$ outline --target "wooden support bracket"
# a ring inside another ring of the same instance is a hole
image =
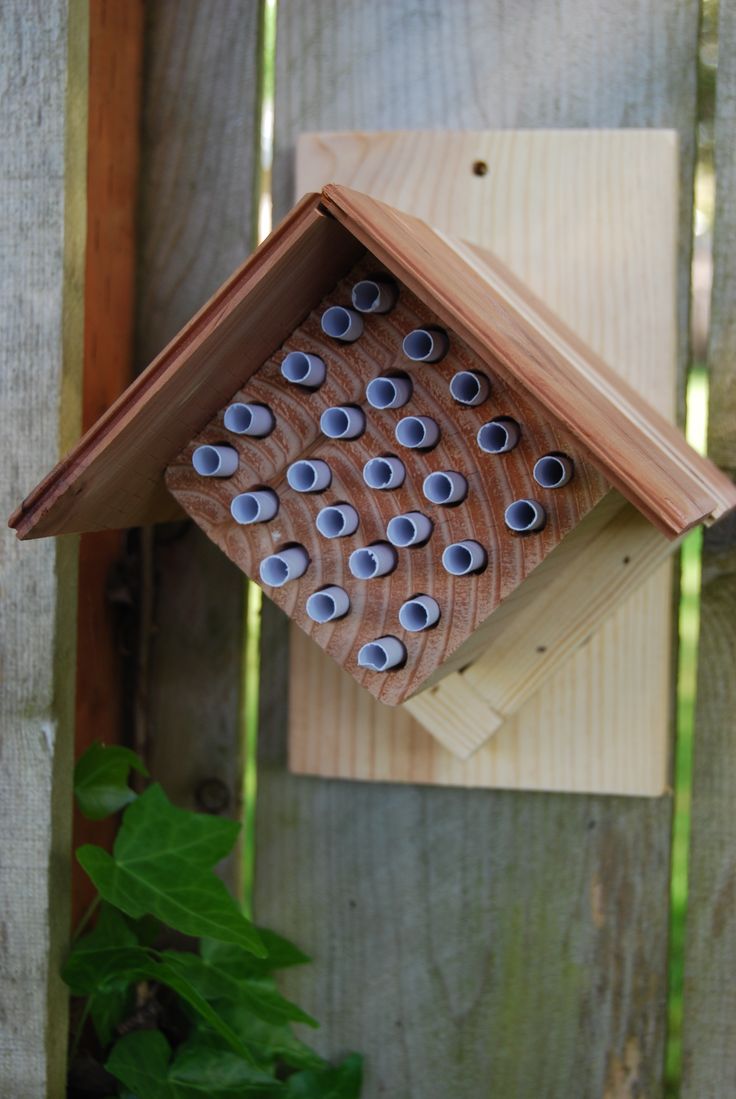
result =
[[[471,640],[450,674],[397,708],[383,707],[295,627],[291,632],[290,765],[294,772],[353,779],[642,795],[662,794],[668,786],[670,709],[671,587],[670,543],[612,491]],[[338,181],[421,217],[444,232],[494,252],[553,310],[662,414],[674,418],[676,349],[677,145],[673,133],[653,131],[503,131],[475,133],[304,134],[298,147],[297,186],[298,194]]]

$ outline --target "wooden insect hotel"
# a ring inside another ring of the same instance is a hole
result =
[[[332,658],[383,704],[406,704],[421,723],[462,757],[476,748],[556,665],[560,651],[585,633],[656,566],[690,527],[716,519],[736,504],[735,487],[524,289],[495,257],[358,192],[334,185],[302,202],[24,503],[10,520],[21,538],[135,525],[187,515]],[[461,719],[463,738],[452,736]]]

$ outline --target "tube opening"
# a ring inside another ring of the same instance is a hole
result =
[[[396,488],[403,483],[405,472],[403,464],[396,458],[377,457],[371,459],[364,465],[363,474],[365,483],[371,488],[381,490]]]
[[[192,466],[200,476],[229,476],[237,470],[238,460],[238,454],[234,448],[224,445],[202,445],[195,449],[192,456]]]
[[[281,367],[282,376],[289,382],[293,384],[300,384],[312,388],[317,388],[324,381],[326,370],[324,362],[317,356],[298,351],[293,351],[288,353],[282,362]]]
[[[543,488],[552,489],[561,487],[568,483],[572,475],[572,464],[569,459],[561,455],[550,455],[542,456],[535,464],[533,468],[533,475],[536,482]]]
[[[360,315],[354,311],[341,306],[331,306],[323,314],[321,320],[321,326],[324,333],[332,338],[348,341],[353,341],[361,335],[363,330],[363,321]]]
[[[411,396],[413,388],[410,380],[405,376],[398,375],[394,377],[379,377],[370,381],[366,389],[366,398],[371,406],[379,410],[401,407],[407,403]]]
[[[395,436],[400,445],[414,449],[426,449],[434,445],[439,437],[439,429],[435,421],[427,417],[408,416],[399,421],[395,429]]]
[[[317,593],[309,597],[307,604],[307,613],[312,620],[319,623],[325,623],[331,621],[335,616],[336,608],[334,598],[328,594],[322,593]]]
[[[325,411],[321,418],[321,429],[324,434],[331,438],[340,438],[345,436],[349,429],[350,425],[350,419],[346,411],[341,408],[330,408]]]
[[[261,561],[260,572],[261,579],[270,586],[282,586],[288,578],[289,571],[287,563],[283,559],[277,555],[273,555]]]
[[[490,388],[487,378],[483,375],[470,371],[463,371],[455,374],[450,382],[450,394],[456,402],[469,406],[476,406],[486,399]]]
[[[233,519],[242,526],[257,522],[266,521],[276,515],[279,505],[278,497],[271,489],[263,489],[240,494],[234,497],[230,505],[230,509]]]
[[[543,507],[535,501],[523,499],[514,502],[507,507],[504,516],[507,527],[511,530],[518,533],[525,533],[540,529],[545,524],[546,514]]]
[[[352,289],[352,304],[360,313],[387,313],[393,308],[398,297],[398,289],[395,283],[384,279],[367,279],[359,281]]]
[[[337,406],[326,409],[321,416],[320,423],[321,430],[327,437],[335,439],[355,438],[365,430],[365,415],[361,409],[353,406]]]
[[[480,449],[487,453],[498,454],[507,452],[514,448],[518,442],[520,431],[518,424],[513,420],[505,418],[500,418],[482,425],[477,434],[477,441]]]
[[[383,671],[386,667],[388,663],[388,655],[384,647],[377,643],[373,642],[365,645],[361,648],[359,655],[359,664],[364,667],[377,671]]]
[[[468,540],[466,541],[452,544],[445,549],[442,556],[442,565],[448,573],[454,576],[463,576],[477,572],[485,566],[487,558],[484,548],[475,541]]]
[[[423,490],[425,497],[433,503],[439,505],[445,505],[461,501],[467,495],[467,483],[462,474],[446,472],[433,472],[426,477],[423,484]]]
[[[351,573],[356,579],[367,580],[387,574],[395,568],[397,559],[395,551],[392,546],[382,543],[378,543],[372,546],[360,548],[352,552],[348,560],[348,565]]]
[[[343,588],[332,586],[312,594],[308,599],[306,605],[306,611],[309,618],[320,625],[345,616],[350,608],[350,600]]]
[[[399,610],[399,620],[402,627],[409,632],[420,632],[434,626],[440,618],[440,607],[436,600],[426,595],[419,595],[405,602]]]
[[[323,460],[300,460],[292,464],[287,471],[287,482],[294,491],[301,492],[313,492],[320,491],[329,485],[331,478],[329,467]]]
[[[316,525],[319,533],[328,538],[342,537],[353,533],[358,526],[358,514],[351,505],[337,505],[324,508],[317,514]]]
[[[358,665],[373,671],[383,672],[402,664],[406,658],[406,648],[396,637],[387,636],[363,645],[358,654]]]
[[[448,347],[448,338],[445,332],[439,329],[419,328],[407,334],[403,341],[402,348],[406,357],[413,361],[420,362],[436,362],[446,354]]]
[[[309,557],[303,545],[296,544],[288,547],[278,553],[270,555],[262,560],[259,567],[259,574],[263,583],[272,587],[279,587],[292,580],[297,579],[305,573],[309,564]]]

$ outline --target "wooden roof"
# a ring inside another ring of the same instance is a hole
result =
[[[712,522],[736,505],[736,486],[710,462],[697,454],[681,435],[555,317],[493,255],[440,233],[424,222],[348,188],[331,184],[319,195],[307,196],[74,448],[32,492],[9,520],[21,538],[136,525],[175,517],[178,510],[162,484],[165,466],[306,316],[310,309],[349,269],[365,247],[430,306],[444,322],[466,340],[481,357],[490,355],[507,371],[509,382],[531,391],[542,404],[580,438],[610,482],[665,534],[674,539],[701,522]]]

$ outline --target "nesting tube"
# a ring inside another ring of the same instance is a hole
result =
[[[481,544],[473,540],[466,540],[448,545],[443,552],[442,559],[443,569],[453,576],[464,576],[476,572],[485,566],[487,559],[486,551]]]
[[[388,490],[400,487],[403,483],[405,476],[405,467],[399,459],[391,456],[371,458],[363,467],[363,477],[365,482],[370,488],[380,490]]]
[[[510,451],[517,445],[520,435],[520,429],[518,424],[515,420],[505,417],[500,417],[482,425],[477,434],[478,445],[482,451],[492,454],[501,454]]]
[[[377,672],[385,672],[403,663],[406,658],[406,648],[400,640],[392,636],[384,636],[362,646],[358,654],[358,666]]]
[[[533,468],[533,475],[535,480],[541,487],[549,489],[560,488],[569,482],[573,474],[573,462],[564,455],[550,454],[539,458]]]
[[[541,529],[546,521],[546,513],[544,508],[536,501],[529,499],[516,500],[506,508],[504,515],[506,526],[511,530],[517,533],[529,533]]]
[[[404,603],[399,610],[399,620],[402,627],[409,632],[420,632],[433,626],[437,623],[440,617],[440,606],[434,598],[426,595],[418,595]]]
[[[396,567],[397,559],[396,550],[390,545],[386,543],[377,543],[370,546],[361,548],[352,552],[348,560],[348,566],[351,573],[356,579],[366,580],[389,574]]]
[[[428,517],[419,512],[410,512],[401,515],[392,517],[387,524],[386,533],[389,542],[396,547],[403,548],[422,545],[428,541],[433,529],[433,523]]]
[[[343,588],[333,585],[316,592],[309,596],[306,605],[306,612],[309,618],[316,623],[323,624],[344,617],[350,609],[350,600],[348,594]]]
[[[364,279],[355,284],[352,290],[352,303],[355,309],[362,313],[386,314],[395,306],[398,297],[398,286],[393,282],[382,279]]]
[[[397,424],[395,430],[395,437],[398,443],[406,448],[424,450],[432,447],[438,442],[440,435],[440,430],[436,421],[429,417],[423,416],[409,416],[401,419]]]
[[[304,547],[300,545],[287,548],[262,560],[259,569],[260,580],[266,585],[272,587],[280,587],[287,583],[302,576],[306,571],[309,564],[309,557]]]
[[[238,452],[232,447],[225,445],[202,445],[195,449],[192,456],[192,465],[196,472],[202,477],[228,477],[236,472],[238,465]]]
[[[321,320],[321,327],[323,332],[330,337],[346,342],[354,342],[362,335],[364,324],[361,316],[357,311],[340,306],[331,306],[323,314]]]
[[[373,408],[381,410],[399,408],[407,404],[412,395],[413,387],[411,380],[405,375],[397,375],[395,376],[382,376],[371,380],[366,389],[366,399]]]
[[[446,355],[449,348],[449,338],[444,330],[432,327],[415,329],[406,335],[403,341],[402,348],[406,357],[415,362],[436,362],[440,360]]]
[[[237,495],[231,502],[230,508],[233,519],[242,526],[270,520],[277,514],[279,507],[279,500],[277,494],[268,488],[263,490],[255,490]]]
[[[467,406],[477,406],[488,398],[490,391],[490,384],[488,378],[483,374],[473,371],[460,371],[454,375],[450,382],[450,394],[457,403]]]
[[[325,461],[318,459],[304,459],[294,463],[287,469],[287,482],[293,490],[301,493],[320,492],[327,488],[331,482],[331,471],[329,466]]]
[[[354,533],[359,524],[359,516],[357,510],[349,504],[338,504],[329,506],[321,509],[316,518],[316,525],[320,534],[327,538],[336,538],[348,536]]]
[[[224,415],[224,425],[227,430],[235,434],[256,437],[265,437],[272,431],[275,424],[275,419],[271,409],[264,405],[235,402],[226,409]]]
[[[332,439],[350,439],[355,438],[362,434],[365,429],[366,418],[362,409],[352,406],[335,406],[327,409],[323,412],[320,421],[320,428],[323,434]]]
[[[462,501],[467,495],[468,487],[467,480],[462,474],[451,471],[442,471],[429,474],[423,482],[423,492],[426,498],[431,502],[438,505],[448,505]]]
[[[281,365],[281,372],[283,377],[292,384],[299,384],[309,388],[317,388],[324,382],[326,374],[326,367],[324,361],[318,356],[299,351],[292,351],[287,354]]]

